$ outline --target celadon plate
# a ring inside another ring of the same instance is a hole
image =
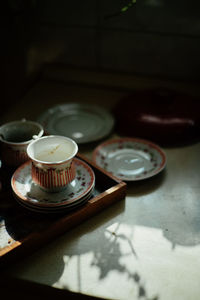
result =
[[[157,174],[162,171],[166,164],[166,156],[163,150],[157,145],[149,141],[139,139],[129,138],[120,138],[118,139],[109,140],[101,144],[94,150],[93,155],[93,161],[99,166],[120,179],[124,181],[133,181],[145,179],[153,176]]]
[[[13,192],[16,197],[20,203],[28,207],[44,209],[71,208],[71,207],[79,204],[83,200],[88,199],[94,187],[95,181],[95,176],[93,171],[89,165],[83,161],[79,159],[75,158],[76,174],[76,178],[70,183],[69,183],[65,189],[59,192],[47,192],[41,189],[39,186],[32,182],[31,171],[31,161],[26,162],[15,171],[11,179],[11,184]]]
[[[95,105],[90,104],[72,103],[68,103],[55,106],[49,109],[45,112],[39,116],[38,121],[44,128],[47,134],[57,135],[61,135],[69,137],[76,141],[78,144],[92,142],[100,139],[108,135],[112,131],[114,124],[114,119],[112,115],[105,109]]]

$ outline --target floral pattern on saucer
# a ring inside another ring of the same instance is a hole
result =
[[[35,206],[50,207],[66,206],[78,201],[84,197],[87,196],[94,186],[95,180],[95,176],[93,171],[89,165],[83,161],[79,159],[75,158],[74,160],[76,169],[76,178],[70,183],[69,183],[65,189],[59,192],[47,192],[43,190],[37,185],[32,182],[31,171],[31,161],[27,162],[17,169],[13,175],[11,181],[11,185],[15,196],[25,203],[34,204]]]
[[[93,160],[96,164],[117,177],[122,180],[127,181],[132,181],[139,180],[151,177],[157,174],[165,167],[166,163],[166,156],[162,149],[157,145],[149,141],[131,138],[121,138],[107,141],[98,146],[93,153]]]

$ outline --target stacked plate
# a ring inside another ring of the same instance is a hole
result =
[[[29,161],[24,164],[18,168],[15,172],[12,177],[11,182],[12,189],[17,201],[23,206],[28,209],[36,212],[47,213],[58,213],[72,210],[82,205],[88,201],[92,196],[95,183],[95,176],[93,171],[89,165],[83,161],[79,159],[75,158],[76,172],[76,178],[63,190],[59,192],[54,193],[50,193],[43,190],[37,185],[32,181],[31,172],[31,162]]]

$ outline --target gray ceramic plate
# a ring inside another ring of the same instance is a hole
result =
[[[114,125],[114,119],[112,115],[106,110],[98,106],[89,104],[70,103],[58,105],[49,109],[38,117],[38,122],[42,124],[47,134],[57,135],[61,135],[69,137],[76,141],[78,144],[96,141],[104,137],[109,134],[112,130]]]

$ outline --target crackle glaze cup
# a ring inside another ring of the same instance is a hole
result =
[[[33,182],[40,186],[40,187],[48,192],[57,192],[66,188],[68,184],[74,180],[76,175],[75,165],[73,159],[77,153],[78,147],[75,141],[67,137],[55,135],[48,135],[40,138],[30,143],[27,149],[27,153],[32,162],[32,178]]]
[[[0,150],[2,163],[10,167],[17,167],[28,160],[30,159],[27,155],[27,147],[34,139],[39,138],[44,134],[43,127],[39,123],[29,120],[23,119],[6,123],[0,126]]]

